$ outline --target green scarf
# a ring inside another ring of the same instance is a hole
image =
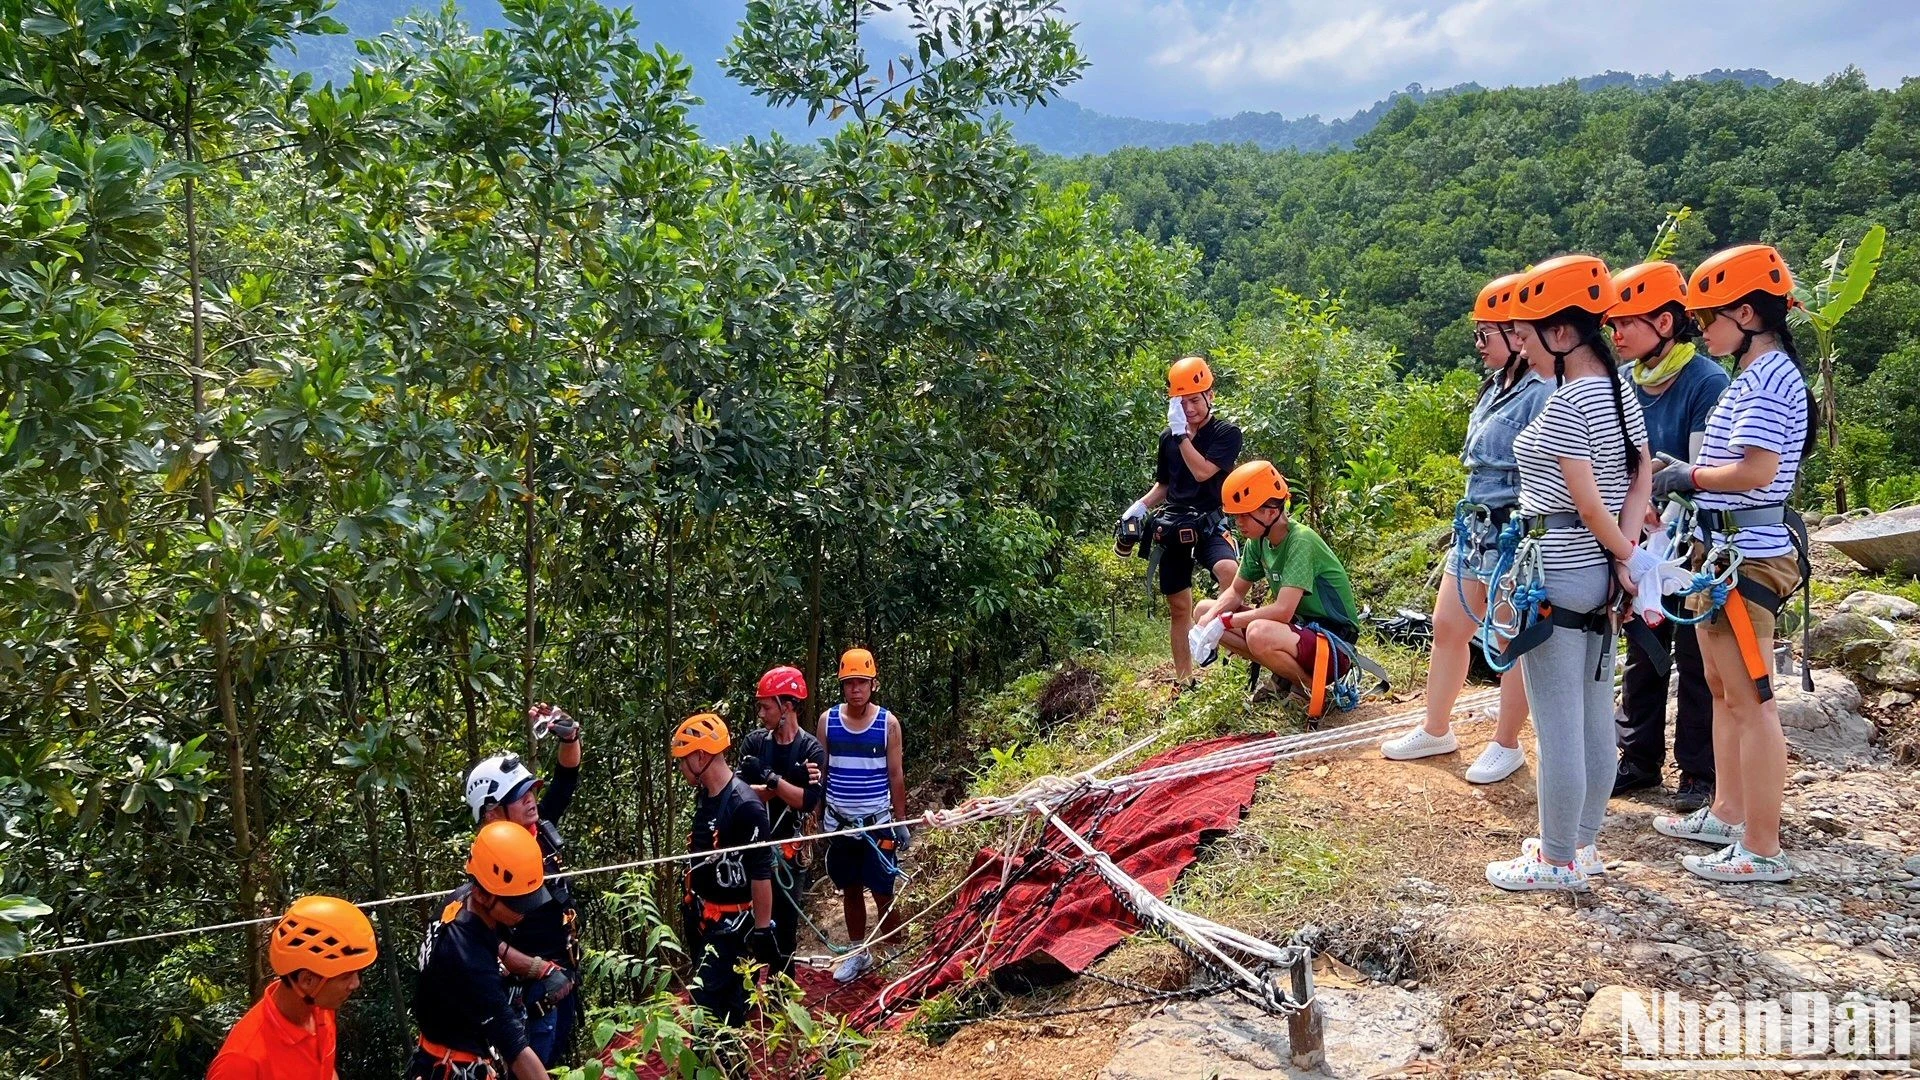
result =
[[[1632,367],[1632,377],[1637,386],[1645,387],[1661,385],[1676,376],[1696,354],[1696,347],[1691,343],[1681,342],[1671,348],[1665,357],[1652,367],[1648,367],[1645,360],[1635,362]]]

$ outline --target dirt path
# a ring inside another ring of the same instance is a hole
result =
[[[1414,763],[1390,763],[1365,750],[1276,767],[1240,830],[1212,847],[1181,885],[1199,911],[1272,937],[1310,920],[1323,928],[1328,951],[1377,980],[1438,995],[1449,1044],[1423,1067],[1450,1075],[1534,1076],[1554,1067],[1589,1076],[1620,1075],[1617,1038],[1579,1034],[1589,997],[1604,986],[1680,990],[1701,1001],[1722,990],[1740,998],[1818,989],[1920,1001],[1920,777],[1885,760],[1847,770],[1797,762],[1792,767],[1784,840],[1801,875],[1783,886],[1727,886],[1703,882],[1680,868],[1677,857],[1703,847],[1658,836],[1648,821],[1666,808],[1663,795],[1614,799],[1599,843],[1610,869],[1590,895],[1503,894],[1483,882],[1486,862],[1511,855],[1536,824],[1530,738],[1528,766],[1501,784],[1476,788],[1459,775],[1489,738],[1490,724],[1463,725],[1461,753]],[[1012,1078],[1099,1075],[1129,1024],[1149,1011],[1137,1006],[1052,1020],[976,1022],[936,1047],[913,1035],[884,1035],[858,1071],[861,1076]],[[1086,979],[1043,1000],[1012,1002],[1009,1009],[1070,1007],[1119,1000],[1126,992]],[[1301,851],[1339,863],[1325,890],[1288,891],[1303,875]],[[1129,943],[1095,968],[1139,967],[1155,946]],[[1162,945],[1156,985],[1178,985],[1179,964]]]

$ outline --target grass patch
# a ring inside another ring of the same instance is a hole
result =
[[[1295,926],[1308,921],[1324,921],[1325,913],[1346,907],[1378,862],[1378,849],[1359,833],[1332,823],[1307,823],[1294,820],[1271,788],[1286,782],[1282,773],[1265,776],[1251,809],[1238,830],[1213,842],[1180,878],[1170,899],[1179,907],[1257,934],[1276,926]]]

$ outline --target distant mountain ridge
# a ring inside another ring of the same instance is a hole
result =
[[[1486,89],[1474,82],[1431,91],[1415,83],[1348,117],[1325,120],[1319,116],[1291,117],[1275,112],[1250,112],[1199,122],[1158,121],[1103,113],[1066,99],[1010,117],[1019,139],[1045,153],[1066,156],[1104,153],[1124,147],[1155,149],[1194,144],[1251,144],[1268,150],[1293,149],[1307,152],[1347,146],[1373,128],[1398,103]],[[776,132],[796,141],[817,138],[831,128],[823,121],[809,126],[802,110],[772,108],[726,76],[718,64],[735,32],[744,1],[702,0],[692,3],[669,0],[642,0],[633,4],[642,40],[658,41],[688,59],[694,70],[693,89],[704,103],[695,110],[694,121],[705,136],[722,144]],[[349,28],[351,36],[309,41],[296,56],[284,58],[288,66],[335,79],[350,69],[355,57],[351,37],[376,37],[411,12],[434,7],[409,0],[340,0],[332,14]],[[1678,80],[1671,74],[1653,76],[1611,71],[1577,80],[1583,92],[1618,87],[1648,91]],[[1771,88],[1783,81],[1760,69],[1714,70],[1691,77]],[[503,25],[498,0],[463,0],[457,6],[476,29]],[[891,42],[875,41],[874,54],[885,55]]]

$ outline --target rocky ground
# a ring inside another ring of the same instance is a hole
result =
[[[1704,848],[1654,834],[1648,820],[1667,808],[1663,791],[1614,800],[1599,843],[1609,870],[1590,895],[1504,894],[1484,884],[1485,863],[1510,856],[1535,825],[1532,768],[1490,788],[1467,785],[1460,775],[1491,734],[1489,723],[1464,724],[1459,754],[1402,765],[1363,751],[1281,764],[1268,780],[1240,832],[1216,845],[1180,886],[1190,908],[1272,938],[1301,926],[1329,955],[1321,970],[1331,1074],[1346,1077],[1413,1075],[1574,1078],[1628,1075],[1622,1068],[1617,1013],[1624,990],[1677,990],[1691,999],[1769,997],[1799,990],[1910,1002],[1920,1014],[1920,776],[1916,776],[1919,606],[1891,596],[1854,595],[1823,603],[1814,652],[1826,663],[1809,695],[1794,677],[1779,678],[1782,712],[1794,750],[1783,837],[1799,876],[1785,885],[1715,885],[1686,873],[1677,857]],[[1109,982],[1086,978],[1047,995],[1002,1002],[1002,1018],[967,1024],[942,1043],[909,1033],[884,1036],[858,1072],[861,1076],[968,1077],[1098,1076],[1121,1080],[1152,1076],[1271,1077],[1299,1075],[1288,1065],[1284,1022],[1224,998],[1109,1009],[1045,1019],[1005,1019],[1006,1014],[1100,1006],[1138,996]],[[1192,976],[1174,951],[1141,938],[1117,951],[1093,970],[1172,989]],[[1305,876],[1300,853],[1339,864],[1324,886],[1288,893],[1288,880]],[[1276,911],[1248,897],[1290,896]]]

